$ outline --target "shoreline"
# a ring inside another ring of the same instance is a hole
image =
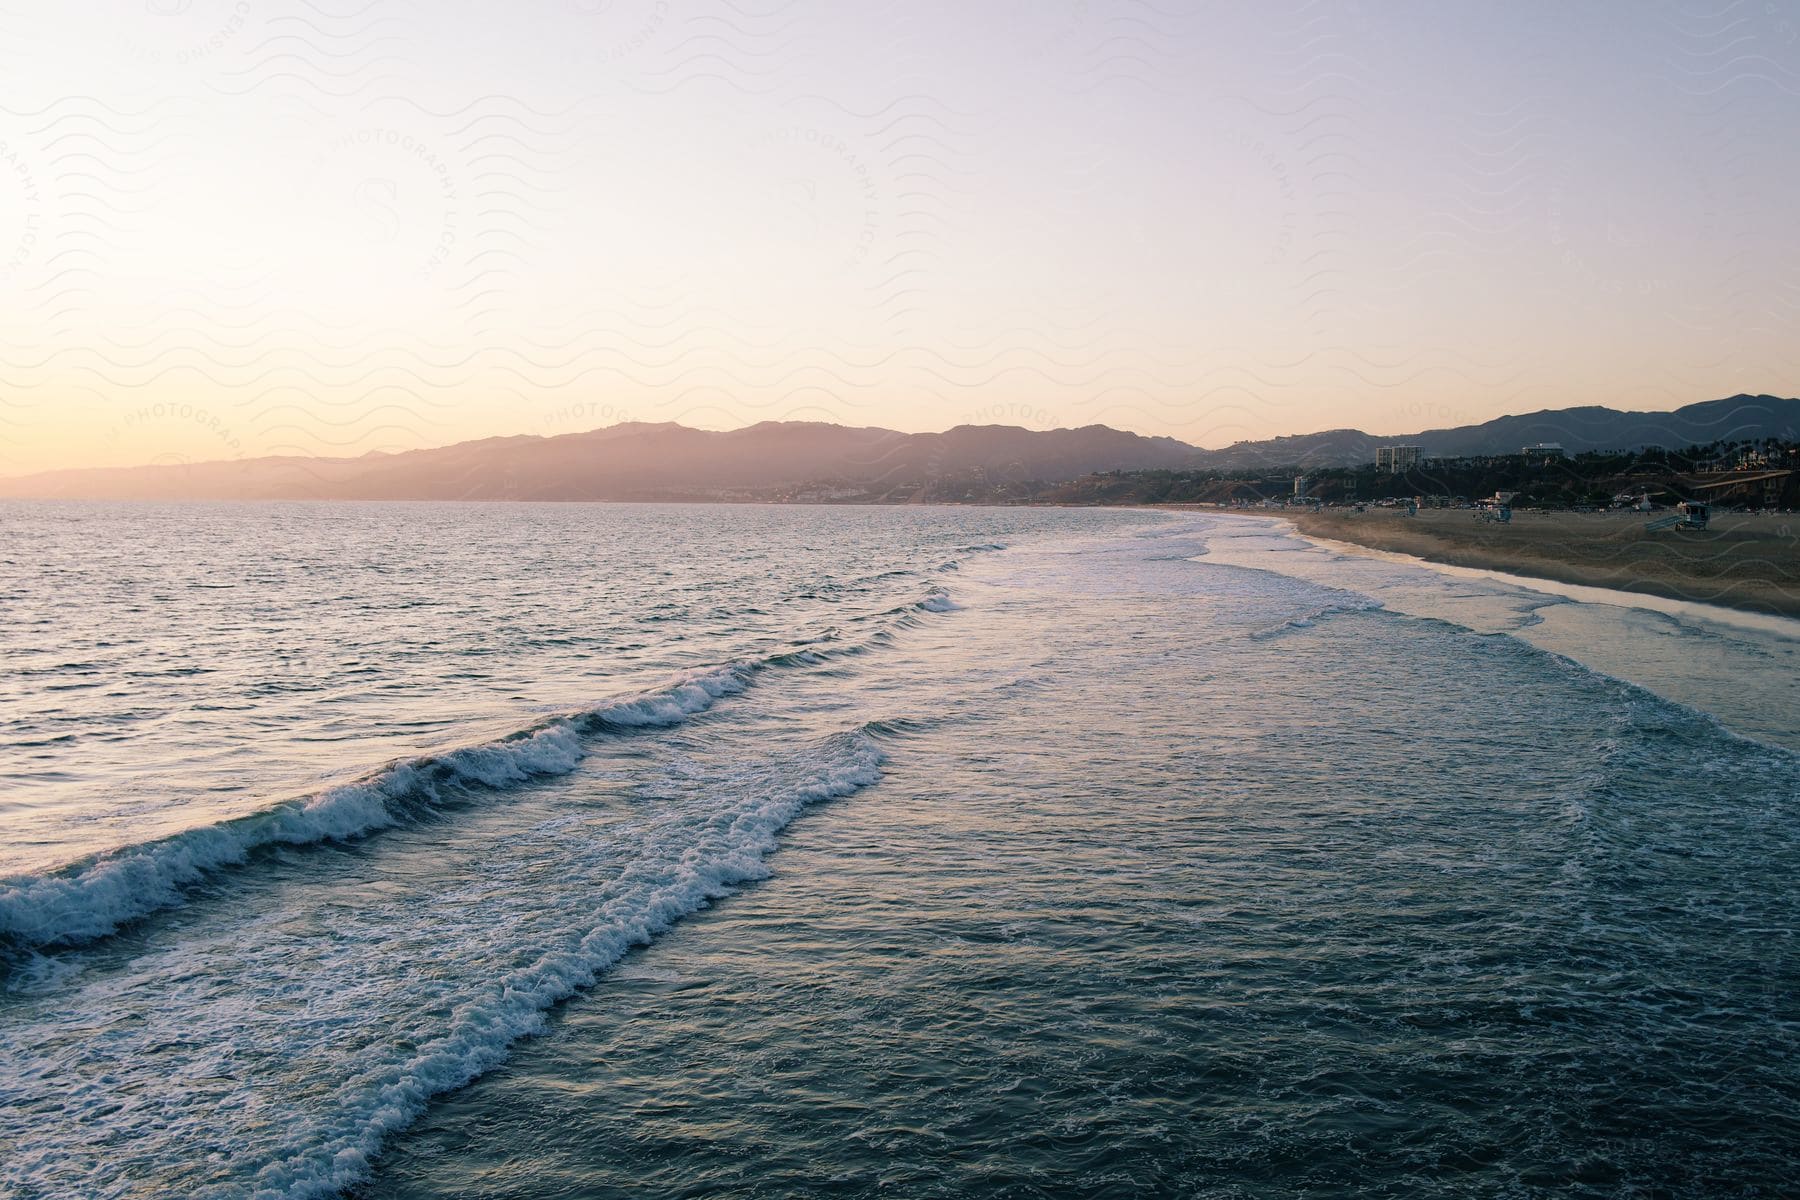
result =
[[[1467,510],[1425,510],[1414,518],[1379,509],[1360,514],[1216,510],[1227,514],[1280,519],[1305,536],[1433,564],[1571,586],[1659,598],[1671,602],[1788,619],[1800,618],[1800,523],[1781,517],[1729,515],[1716,518],[1708,530],[1644,533],[1642,514],[1516,514],[1510,525],[1478,524]]]

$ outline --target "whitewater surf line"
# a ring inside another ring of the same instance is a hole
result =
[[[859,654],[892,640],[883,629],[863,644],[814,645],[683,676],[660,688],[553,718],[491,742],[395,761],[358,780],[281,803],[261,811],[105,852],[48,872],[0,878],[0,967],[9,953],[75,947],[112,935],[128,923],[180,905],[190,889],[272,847],[354,841],[440,810],[476,792],[495,792],[573,772],[588,753],[587,740],[607,732],[672,727],[710,709],[719,699],[744,692],[764,670],[811,666],[842,656]],[[918,622],[918,613],[942,613],[955,609],[944,589],[933,587],[922,600],[893,610],[900,626]]]
[[[327,1089],[283,1107],[279,1120],[249,1120],[222,1176],[178,1188],[159,1178],[164,1190],[202,1200],[326,1200],[366,1180],[387,1139],[415,1123],[434,1097],[468,1083],[505,1061],[516,1041],[542,1032],[554,1007],[590,987],[633,948],[648,945],[683,918],[770,874],[767,859],[779,846],[781,832],[811,805],[852,795],[881,780],[885,739],[903,733],[908,720],[892,718],[841,728],[706,781],[680,780],[676,794],[633,819],[628,837],[597,842],[576,832],[513,854],[506,899],[475,907],[471,923],[451,918],[456,954],[432,961],[438,973],[454,962],[461,970],[420,980],[396,959],[384,981],[411,978],[398,1025],[351,1009],[314,1012],[304,1024],[341,1022],[329,1043],[346,1054]],[[130,1140],[131,1153],[175,1170],[194,1151],[181,1113],[151,1114],[97,1100],[92,1079],[59,1075],[55,1084],[75,1119],[18,1142],[21,1153],[0,1158],[0,1194],[41,1192],[48,1178],[61,1181],[57,1194],[113,1195],[120,1179],[114,1157],[78,1149],[98,1126]],[[218,1009],[209,1021],[199,1011],[160,1011],[97,1050],[141,1065],[153,1047],[226,1037]],[[269,962],[252,951],[234,988],[257,1000],[275,994],[303,1004],[289,971],[308,976],[314,968],[291,960],[271,975]],[[543,904],[523,885],[547,854],[558,855],[556,875],[574,886]],[[0,1044],[23,1079],[50,1079],[31,1046]],[[193,960],[177,948],[150,957],[149,974],[190,972]],[[259,1101],[250,1082],[228,1073],[217,1077],[238,1104],[254,1108]],[[334,996],[353,981],[341,978],[331,989]]]
[[[1800,618],[1733,608],[1723,604],[1594,585],[1570,583],[1546,577],[1517,574],[1493,568],[1463,566],[1305,533],[1290,522],[1283,521],[1291,535],[1334,553],[1425,569],[1446,577],[1487,580],[1577,602],[1643,610],[1690,621],[1703,622],[1789,638],[1800,637]]]
[[[463,1086],[505,1060],[514,1041],[542,1032],[548,1010],[593,985],[632,948],[647,945],[684,917],[731,893],[738,886],[767,876],[766,857],[777,848],[777,835],[809,805],[851,795],[879,781],[885,756],[866,728],[828,738],[817,775],[751,803],[724,821],[707,823],[698,841],[684,846],[675,862],[637,862],[627,869],[619,893],[602,907],[590,932],[573,948],[548,951],[499,981],[487,997],[458,1007],[443,1035],[421,1046],[404,1065],[384,1065],[345,1085],[358,1098],[321,1140],[259,1171],[251,1196],[258,1200],[325,1200],[369,1178],[370,1163],[389,1136],[412,1125],[435,1095]]]

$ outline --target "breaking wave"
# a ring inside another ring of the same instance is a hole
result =
[[[826,738],[807,777],[772,788],[722,818],[687,828],[680,844],[663,846],[628,868],[587,934],[573,945],[548,950],[483,990],[483,998],[459,1005],[443,1034],[417,1047],[404,1063],[383,1063],[342,1089],[346,1104],[334,1114],[330,1128],[310,1131],[290,1155],[263,1167],[255,1181],[254,1195],[300,1200],[325,1200],[367,1179],[371,1162],[389,1136],[412,1125],[434,1096],[465,1085],[505,1061],[514,1042],[541,1032],[549,1009],[589,987],[634,947],[648,944],[682,918],[731,893],[738,886],[767,876],[766,857],[776,848],[778,835],[808,805],[848,796],[880,780],[884,755],[875,740],[880,732],[866,727]]]
[[[395,762],[363,778],[258,812],[102,854],[50,873],[0,880],[0,945],[31,948],[78,944],[109,935],[128,922],[180,903],[182,892],[223,868],[242,864],[257,851],[274,846],[353,840],[417,817],[474,790],[496,791],[573,771],[586,754],[584,738],[608,728],[625,729],[675,725],[748,686],[752,668],[740,665],[684,678],[664,688],[552,720],[497,741]]]
[[[181,904],[186,892],[222,870],[242,865],[267,848],[356,840],[426,815],[483,791],[497,791],[572,772],[586,756],[588,739],[609,732],[675,726],[746,689],[763,670],[811,666],[892,642],[885,628],[862,643],[803,646],[762,659],[691,674],[654,690],[548,720],[495,741],[394,762],[358,780],[281,803],[258,812],[103,853],[48,872],[0,878],[0,953],[78,946],[111,935],[130,922]],[[922,601],[896,610],[900,627],[916,623],[918,612],[943,613],[957,607],[942,588],[934,588]]]

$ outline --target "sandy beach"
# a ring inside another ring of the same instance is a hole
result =
[[[1362,513],[1333,512],[1285,514],[1303,533],[1443,563],[1726,606],[1748,611],[1800,616],[1800,518],[1780,515],[1726,515],[1715,517],[1708,529],[1645,532],[1646,515],[1638,513],[1516,513],[1510,525],[1478,521],[1470,510],[1424,511],[1414,517],[1379,509]]]

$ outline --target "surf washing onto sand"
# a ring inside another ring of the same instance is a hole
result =
[[[1343,1188],[1459,1195],[1765,1191],[1789,1164],[1800,953],[1774,932],[1796,926],[1799,639],[1697,615],[1615,606],[1323,547],[1269,521],[1146,511],[482,505],[142,506],[10,504],[26,572],[3,619],[12,759],[0,903],[0,1194],[27,1197],[603,1196],[683,1187],[749,1194],[1289,1193]]]

